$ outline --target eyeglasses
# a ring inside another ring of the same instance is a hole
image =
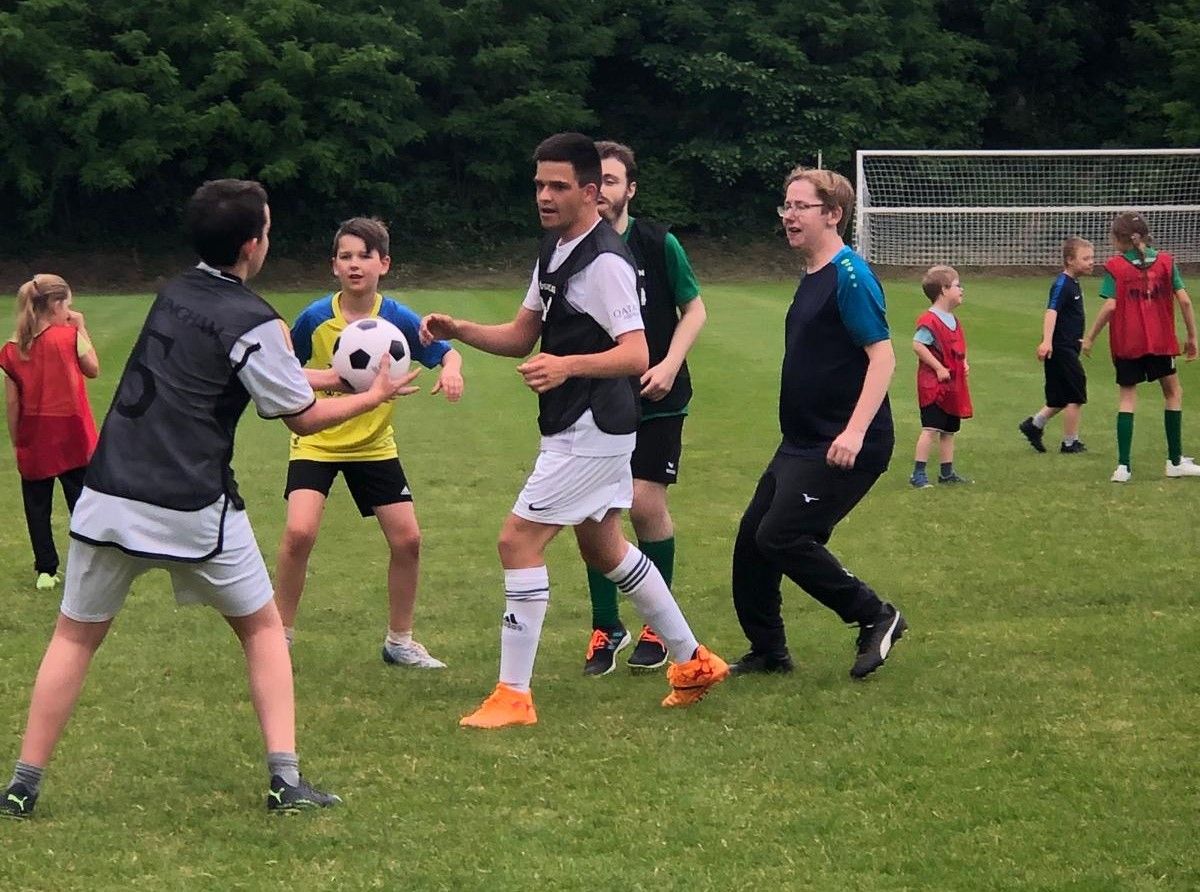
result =
[[[776,208],[777,214],[782,218],[789,212],[794,212],[799,213],[811,209],[824,207],[823,203],[791,202],[786,202]]]

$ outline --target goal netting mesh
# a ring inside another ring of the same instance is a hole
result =
[[[1052,266],[1061,263],[1060,245],[1067,236],[1080,235],[1096,244],[1098,259],[1109,255],[1107,228],[1115,213],[1134,209],[1145,215],[1156,247],[1171,252],[1180,262],[1200,262],[1200,149],[1187,150],[971,151],[859,151],[857,162],[855,237],[857,250],[873,263],[888,265],[928,265],[938,263],[985,266]]]

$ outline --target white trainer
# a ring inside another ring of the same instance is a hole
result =
[[[1167,460],[1165,467],[1165,473],[1167,477],[1172,478],[1191,476],[1200,476],[1200,466],[1190,460],[1181,458],[1179,464],[1174,464]]]
[[[392,665],[398,665],[424,669],[436,669],[447,668],[445,663],[431,656],[425,647],[420,643],[414,640],[407,644],[400,645],[388,643],[386,639],[382,651],[382,657],[385,663]]]
[[[1128,466],[1120,463],[1110,477],[1110,481],[1116,483],[1125,483],[1129,481],[1132,475]]]

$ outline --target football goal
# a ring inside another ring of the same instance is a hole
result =
[[[923,266],[938,263],[985,266],[1052,266],[1061,263],[1060,245],[1064,238],[1076,234],[1095,242],[1098,259],[1109,255],[1107,227],[1115,213],[1134,209],[1145,215],[1156,246],[1173,254],[1180,262],[1200,262],[1200,149],[1132,149],[1128,150],[964,150],[960,151],[862,150],[857,153],[855,242],[858,252],[875,264]]]

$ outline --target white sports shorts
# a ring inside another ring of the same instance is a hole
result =
[[[574,526],[586,520],[600,521],[610,509],[628,509],[632,503],[633,487],[629,453],[612,456],[582,456],[543,451],[539,453],[535,466],[512,509],[514,515],[530,521],[549,525]]]
[[[180,605],[203,604],[211,606],[227,617],[247,616],[262,608],[273,597],[273,587],[245,511],[230,510],[226,516],[222,551],[212,558],[201,562],[188,562],[132,556],[113,546],[95,546],[73,539],[69,546],[61,611],[68,618],[81,622],[102,622],[113,618],[123,605],[133,581],[148,570],[161,569],[169,572],[176,601]]]

